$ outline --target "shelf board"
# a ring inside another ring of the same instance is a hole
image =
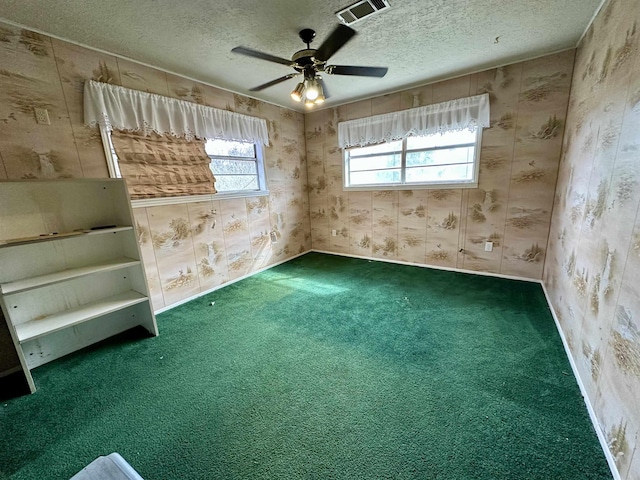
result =
[[[34,236],[10,239],[0,240],[0,248],[5,247],[35,243],[59,240],[87,235],[98,235],[123,231],[132,230],[134,226],[119,226],[117,227],[93,230],[79,230],[70,232],[50,233]]]
[[[96,273],[110,271],[129,267],[140,264],[141,261],[125,257],[121,257],[97,264],[74,268],[67,269],[60,271],[38,276],[0,284],[0,291],[5,295],[12,294],[53,284]]]
[[[83,305],[79,307],[50,315],[42,319],[34,320],[14,326],[20,343],[22,343],[93,319],[128,307],[148,300],[148,297],[132,290],[120,294]]]

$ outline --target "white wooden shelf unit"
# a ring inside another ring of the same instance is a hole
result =
[[[133,222],[133,217],[124,180],[118,179],[45,181],[0,181],[0,304],[31,392],[36,390],[30,370],[38,366],[138,325],[143,326],[152,336],[158,333]]]

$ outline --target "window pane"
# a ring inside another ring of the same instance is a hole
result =
[[[399,183],[401,178],[400,169],[394,169],[390,170],[366,171],[351,172],[350,179],[351,185],[383,184]]]
[[[440,182],[463,181],[471,180],[473,175],[473,164],[464,164],[462,165],[451,165],[445,166],[437,165],[425,167],[407,168],[406,173],[406,183],[425,182]]]
[[[397,167],[400,167],[401,163],[401,154],[396,154],[394,155],[389,155],[370,157],[350,158],[349,165],[351,171],[382,169]]]
[[[240,157],[255,158],[255,148],[253,143],[248,143],[224,140],[217,139],[215,140],[207,140],[205,147],[206,153],[211,156],[231,156]]]
[[[475,143],[476,139],[476,131],[470,131],[466,129],[461,131],[447,132],[443,134],[437,134],[426,136],[411,136],[407,138],[407,150],[429,148],[462,144]]]
[[[211,168],[215,176],[221,174],[242,174],[257,175],[257,165],[255,161],[230,160],[213,158],[211,164]]]
[[[475,147],[465,147],[459,148],[411,152],[407,152],[406,158],[407,160],[407,167],[427,165],[443,165],[455,163],[460,163],[473,162]]]
[[[250,190],[258,190],[258,182],[256,176],[230,175],[216,175],[216,180],[215,187],[218,192]]]
[[[377,154],[382,153],[402,152],[402,141],[396,141],[394,142],[386,143],[364,147],[353,148],[349,150],[349,157],[352,158],[357,156]]]

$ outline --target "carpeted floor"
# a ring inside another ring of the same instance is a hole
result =
[[[609,470],[539,285],[527,283],[312,253],[224,288],[158,316],[160,337],[143,339],[134,331],[33,370],[38,392],[0,404],[0,479],[67,479],[98,456],[117,451],[146,479],[528,479],[611,479]]]

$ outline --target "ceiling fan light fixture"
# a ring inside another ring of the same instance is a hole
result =
[[[233,48],[231,52],[287,66],[293,68],[294,72],[250,89],[251,92],[257,92],[302,75],[302,78],[290,95],[293,101],[304,103],[306,107],[323,104],[330,95],[324,91],[325,85],[321,74],[372,77],[383,77],[387,72],[387,67],[378,67],[343,65],[326,65],[330,58],[347,44],[356,34],[355,30],[344,24],[339,24],[329,35],[316,50],[309,47],[316,34],[312,29],[305,28],[299,32],[299,36],[306,45],[306,48],[295,52],[290,60],[241,46]],[[366,3],[371,8],[389,7],[387,0],[360,0],[349,8],[357,14],[364,13],[356,8]]]
[[[303,82],[300,82],[291,93],[291,98],[299,103],[302,99],[305,91],[305,86]]]
[[[324,91],[321,82],[317,81],[318,89],[318,95],[314,102],[317,106],[324,103],[326,98],[325,97]]]
[[[315,101],[318,97],[320,93],[320,86],[316,78],[312,78],[314,79],[306,80],[305,96],[307,100]]]

